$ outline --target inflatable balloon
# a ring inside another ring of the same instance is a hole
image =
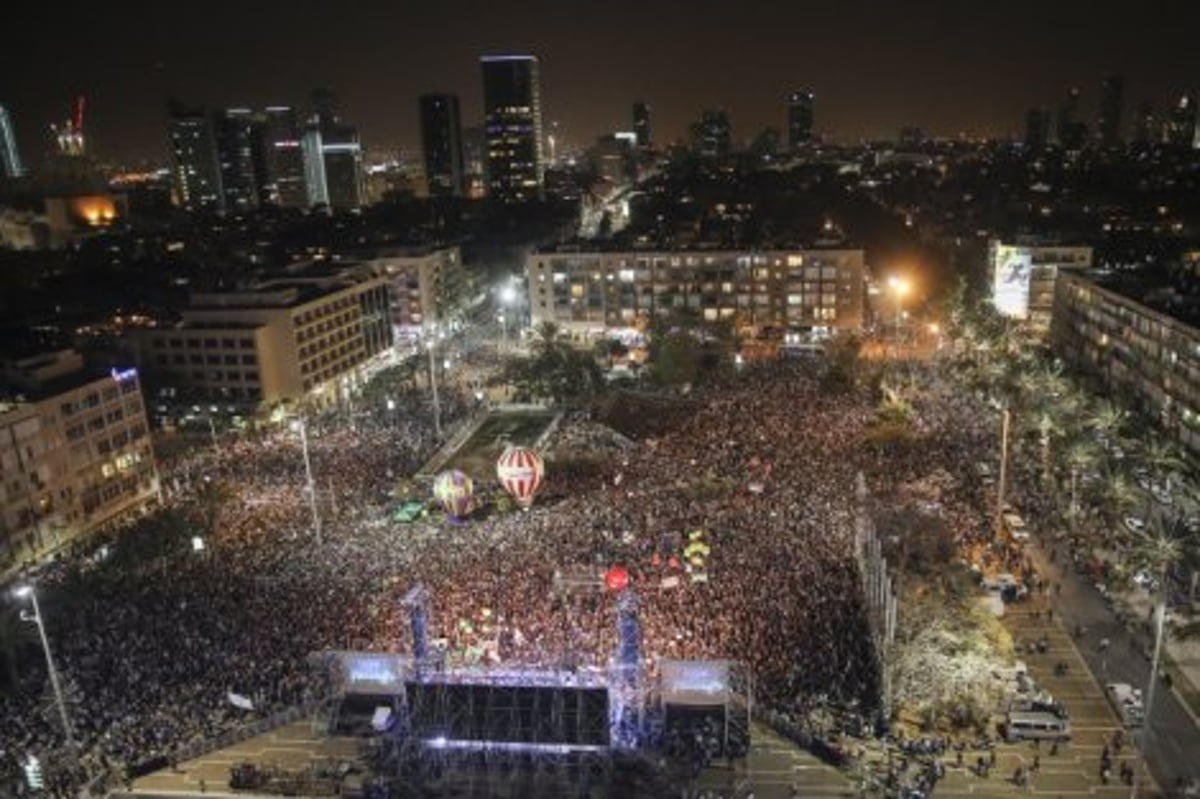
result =
[[[624,590],[628,586],[630,578],[628,570],[622,566],[617,565],[612,567],[605,573],[604,578],[605,585],[610,591],[617,592]]]
[[[532,504],[535,495],[543,483],[544,471],[544,463],[542,457],[533,449],[521,447],[508,447],[497,460],[496,469],[499,482],[523,510],[527,510]]]
[[[473,483],[469,476],[458,470],[453,470],[440,473],[434,483],[433,494],[447,514],[451,521],[458,522],[469,513],[472,508],[473,490]]]

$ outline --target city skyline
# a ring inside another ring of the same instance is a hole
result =
[[[1187,40],[1200,11],[1180,3],[1172,14],[1132,19],[1105,8],[1072,2],[1048,6],[1013,2],[1000,8],[963,8],[933,0],[912,5],[875,4],[864,14],[829,8],[745,8],[732,18],[714,5],[692,4],[686,18],[667,4],[612,3],[564,12],[553,4],[533,2],[516,11],[472,2],[398,9],[365,2],[339,17],[309,2],[288,5],[288,15],[271,6],[236,7],[241,24],[229,29],[233,5],[215,2],[196,9],[129,4],[117,10],[75,4],[31,11],[31,29],[56,30],[54,59],[40,58],[38,38],[23,36],[0,56],[0,73],[10,76],[0,100],[11,112],[25,162],[36,167],[47,149],[50,123],[62,118],[74,96],[87,95],[90,151],[123,163],[167,160],[166,104],[169,97],[213,108],[289,104],[304,108],[314,87],[333,89],[369,149],[420,149],[416,97],[434,91],[459,95],[464,128],[481,123],[484,112],[477,60],[486,53],[530,53],[542,62],[543,113],[574,146],[588,146],[601,134],[630,127],[630,104],[639,99],[653,106],[657,143],[681,139],[704,108],[724,108],[731,118],[734,142],[742,142],[767,126],[786,131],[788,94],[800,85],[815,91],[815,132],[839,140],[894,137],[901,126],[917,126],[934,135],[1020,136],[1028,108],[1056,104],[1072,85],[1082,90],[1082,119],[1095,131],[1101,80],[1109,73],[1124,78],[1123,136],[1129,137],[1134,108],[1145,98],[1161,113],[1178,94],[1200,88],[1200,56]],[[56,14],[40,26],[36,16]]]

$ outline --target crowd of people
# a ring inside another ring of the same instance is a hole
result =
[[[869,709],[878,701],[878,677],[853,548],[855,474],[863,471],[869,485],[893,486],[926,475],[931,460],[919,449],[898,454],[862,445],[875,402],[865,389],[832,394],[822,385],[817,365],[799,363],[748,369],[726,382],[695,391],[679,420],[664,419],[661,433],[606,451],[600,471],[556,476],[552,450],[546,490],[530,512],[481,512],[457,526],[436,515],[401,526],[389,520],[397,482],[411,476],[439,445],[426,415],[399,412],[329,415],[311,419],[307,432],[322,524],[319,540],[311,520],[299,437],[288,429],[222,439],[216,447],[177,463],[165,477],[167,506],[117,535],[105,549],[59,563],[35,577],[52,648],[66,685],[78,757],[67,758],[58,717],[46,709],[45,675],[37,648],[25,647],[18,690],[0,699],[0,787],[21,785],[20,767],[29,753],[40,755],[58,796],[80,775],[122,771],[313,697],[322,684],[307,656],[324,650],[407,651],[412,647],[402,597],[418,582],[430,591],[430,636],[461,657],[484,629],[494,638],[493,659],[553,668],[606,664],[617,646],[616,601],[600,584],[564,593],[554,573],[625,566],[637,597],[647,678],[661,659],[734,659],[754,674],[754,703],[783,709],[826,703]],[[710,550],[702,573],[689,571],[681,550],[692,530],[703,530]],[[987,529],[965,501],[947,510],[964,537]],[[567,422],[558,437],[564,451],[585,441]],[[975,458],[970,436],[950,455],[965,465]]]

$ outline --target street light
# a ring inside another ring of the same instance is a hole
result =
[[[36,624],[44,652],[52,688],[69,750],[73,753],[75,749],[74,737],[63,696],[57,670],[55,666],[45,629],[36,592],[32,585],[26,584],[16,588],[13,592],[16,597],[22,599],[27,598],[31,600],[33,611],[32,616],[27,615],[25,611],[21,611],[20,618],[24,621],[30,621]]]
[[[888,278],[888,286],[896,296],[896,337],[898,342],[900,337],[902,306],[903,298],[911,291],[911,284],[905,279],[894,275]]]
[[[313,533],[319,546],[322,541],[322,527],[316,501],[316,491],[314,483],[309,452],[306,425],[303,417],[297,417],[292,420],[290,426],[292,430],[299,433],[301,444],[306,476],[308,498],[312,517]]]
[[[440,416],[440,406],[438,394],[436,378],[435,345],[436,341],[431,328],[427,337],[426,344],[429,361],[429,375],[434,415],[435,433],[440,440],[442,434],[442,430]]]
[[[503,344],[507,349],[508,339],[507,330],[508,310],[518,301],[518,294],[513,285],[510,283],[501,288],[499,292],[499,297],[501,304],[501,311],[499,315],[499,320],[502,324],[503,336]]]

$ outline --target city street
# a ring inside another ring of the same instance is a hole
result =
[[[1051,564],[1046,553],[1038,546],[1027,545],[1027,552],[1033,557],[1039,571],[1049,582],[1061,584],[1061,595],[1054,598],[1053,608],[1067,631],[1081,625],[1085,632],[1077,643],[1079,651],[1099,683],[1124,682],[1144,690],[1149,680],[1151,665],[1142,640],[1134,637],[1116,617],[1099,591],[1073,570],[1065,571],[1058,566],[1064,562],[1061,550],[1055,564]],[[1200,751],[1200,727],[1178,695],[1161,684],[1155,691],[1147,753],[1152,775],[1165,789],[1173,790],[1178,778],[1200,781],[1200,761],[1194,755]],[[1102,651],[1099,643],[1108,638],[1109,646]]]

